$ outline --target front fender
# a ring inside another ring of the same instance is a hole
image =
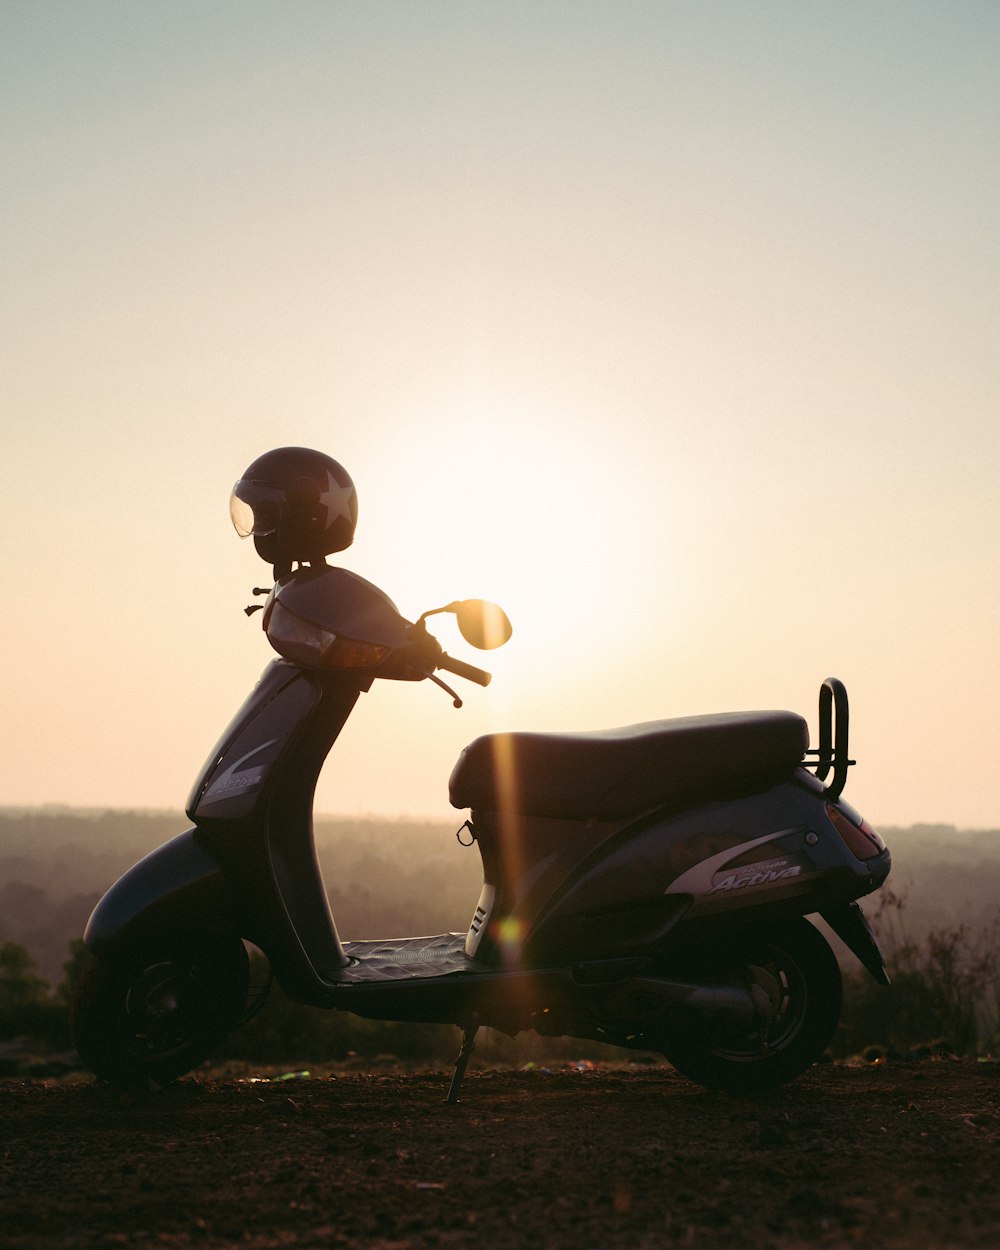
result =
[[[168,937],[174,942],[239,932],[232,895],[218,861],[194,839],[196,831],[192,828],[170,840],[135,864],[104,895],[92,913],[83,935],[84,944],[97,955],[106,956],[123,947],[132,948],[154,938]]]

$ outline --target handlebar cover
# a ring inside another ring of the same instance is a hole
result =
[[[493,676],[488,672],[442,653],[437,662],[437,667],[470,681],[485,687],[489,685]]]

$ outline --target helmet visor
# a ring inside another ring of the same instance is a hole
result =
[[[284,490],[256,482],[241,479],[234,487],[230,499],[230,515],[234,526],[240,537],[272,534],[277,528],[287,505],[287,498]]]

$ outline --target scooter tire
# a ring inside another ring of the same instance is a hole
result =
[[[243,943],[236,937],[197,949],[149,949],[122,957],[92,957],[80,980],[71,1005],[70,1021],[73,1040],[82,1061],[98,1078],[127,1091],[165,1085],[195,1068],[211,1055],[242,1016],[249,986],[249,960]]]
[[[819,931],[805,918],[799,917],[747,935],[739,944],[738,964],[729,956],[721,956],[710,972],[746,983],[758,997],[768,999],[764,1018],[752,1029],[740,1033],[699,1021],[663,1042],[663,1054],[678,1071],[704,1087],[739,1094],[754,1094],[773,1089],[798,1077],[824,1054],[838,1026],[842,1002],[842,978],[835,955]]]

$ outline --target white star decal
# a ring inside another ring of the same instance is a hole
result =
[[[326,508],[327,514],[326,528],[329,529],[336,520],[342,517],[348,521],[353,521],[350,505],[355,492],[353,485],[342,488],[328,469],[327,474],[327,488],[319,495],[319,502]]]

